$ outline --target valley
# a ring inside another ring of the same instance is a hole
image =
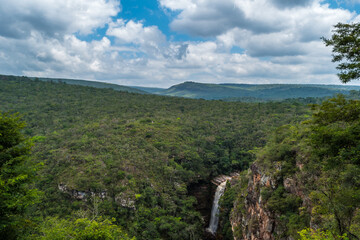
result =
[[[353,197],[352,208],[345,211],[354,211],[350,225],[344,225],[343,235],[349,228],[352,234],[357,234],[358,218],[356,205],[358,189],[356,185],[357,157],[357,138],[358,101],[339,97],[334,100],[315,99],[311,102],[324,101],[322,105],[307,105],[301,100],[270,101],[266,102],[230,102],[215,100],[193,99],[120,91],[109,88],[98,88],[57,82],[34,80],[25,77],[1,76],[0,81],[0,111],[6,114],[20,113],[20,120],[27,123],[22,132],[33,144],[28,164],[37,169],[31,187],[39,191],[38,198],[13,229],[9,226],[2,231],[10,239],[14,231],[25,239],[50,239],[53,233],[59,234],[60,229],[66,229],[70,235],[76,222],[92,220],[89,224],[102,224],[104,230],[119,231],[117,239],[250,239],[276,239],[286,237],[300,238],[299,231],[306,231],[308,226],[331,224],[332,220],[325,217],[323,211],[315,215],[310,211],[328,201],[321,197],[321,191],[312,182],[333,181],[333,177],[343,175],[351,186],[343,189]],[[331,145],[333,140],[321,140],[322,129],[330,123],[340,135],[335,147]],[[335,149],[329,163],[318,162],[317,156],[323,156],[328,148]],[[340,105],[345,110],[332,118],[332,109]],[[330,167],[342,164],[334,173],[322,168],[323,164]],[[310,139],[320,146],[325,150],[314,151]],[[337,153],[344,157],[344,163],[336,163]],[[215,194],[217,185],[222,185],[221,194]],[[356,98],[358,92],[354,91],[347,98]],[[344,121],[345,129],[338,125],[338,121]],[[328,215],[334,214],[330,209],[324,208]],[[336,183],[341,185],[343,180],[337,178]],[[336,203],[343,208],[340,198]],[[224,176],[233,175],[230,181]],[[309,135],[310,128],[316,135]],[[313,176],[313,169],[319,170]],[[211,231],[206,230],[210,223]],[[349,166],[353,171],[347,172]]]

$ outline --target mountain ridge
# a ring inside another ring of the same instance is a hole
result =
[[[333,85],[311,84],[267,84],[225,83],[216,84],[212,83],[201,83],[189,81],[174,85],[168,88],[147,87],[137,86],[128,86],[95,81],[68,79],[56,78],[45,78],[29,77],[29,79],[53,82],[62,82],[67,84],[93,87],[98,88],[110,88],[117,91],[123,91],[132,93],[147,94],[153,94],[167,96],[180,97],[196,99],[214,100],[237,101],[249,101],[253,102],[270,101],[280,101],[285,99],[298,98],[316,98],[331,97],[340,94],[349,94],[353,90],[360,90],[360,86],[350,85]]]
[[[174,86],[173,86],[165,90],[157,92],[157,94],[170,96],[174,96],[192,98],[202,98],[208,100],[224,100],[232,98],[253,98],[261,100],[281,100],[289,98],[323,97],[332,96],[338,94],[349,94],[351,90],[360,90],[360,86],[329,85],[311,84],[231,84],[227,83],[217,84],[190,82],[185,82]]]

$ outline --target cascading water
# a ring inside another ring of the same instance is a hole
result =
[[[211,214],[211,217],[209,227],[206,229],[214,235],[216,232],[218,227],[219,217],[219,201],[225,190],[226,184],[227,181],[224,181],[217,187],[216,192],[214,198]]]

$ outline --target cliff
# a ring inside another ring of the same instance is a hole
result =
[[[359,150],[360,138],[360,101],[347,101],[340,96],[323,103],[319,106],[314,106],[314,113],[311,119],[298,125],[287,125],[276,130],[265,147],[257,152],[257,159],[247,172],[239,179],[240,183],[236,189],[237,193],[230,219],[234,239],[256,240],[295,239],[360,239],[360,172]]]
[[[274,196],[280,191],[282,192],[281,196],[288,200],[294,200],[296,206],[293,210],[291,214],[300,216],[305,214],[298,210],[301,209],[311,210],[310,200],[303,192],[301,180],[296,175],[282,179],[274,174],[267,174],[266,171],[256,164],[254,164],[250,167],[247,179],[248,180],[246,189],[242,192],[240,197],[235,201],[230,221],[232,226],[233,234],[235,240],[245,239],[246,240],[259,240],[288,239],[294,239],[288,235],[290,229],[282,220],[284,213],[289,214],[289,211],[285,212],[280,209],[274,210]],[[281,171],[281,166],[276,166],[277,171]],[[280,202],[278,198],[276,200]]]

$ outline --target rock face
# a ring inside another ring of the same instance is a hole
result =
[[[68,194],[75,199],[80,200],[86,200],[87,197],[91,196],[91,197],[95,196],[100,198],[103,199],[105,198],[107,194],[106,191],[103,191],[96,193],[89,190],[90,191],[85,191],[71,190],[64,184],[60,184],[59,183],[58,188],[60,191]]]
[[[69,194],[71,197],[77,200],[87,201],[89,197],[97,197],[101,199],[105,199],[105,198],[109,197],[106,191],[97,192],[93,192],[89,190],[87,191],[79,191],[75,189],[70,189],[64,184],[60,184],[59,183],[58,188],[61,192]],[[127,208],[136,210],[135,209],[135,193],[130,191],[131,192],[122,192],[118,194],[118,195],[114,197],[115,202],[119,203],[121,206]]]
[[[236,173],[232,173],[232,174],[229,175],[231,176],[224,175],[220,175],[211,180],[212,183],[218,186],[222,183],[228,180],[230,180],[234,177],[238,176],[240,174]]]
[[[231,222],[235,240],[241,239],[252,240],[259,239],[266,240],[270,240],[274,239],[273,234],[275,225],[274,224],[274,216],[263,206],[260,191],[260,186],[269,186],[273,187],[274,181],[268,176],[262,175],[259,168],[255,164],[251,166],[251,176],[249,180],[247,191],[247,196],[244,196],[244,203],[235,202],[235,205],[244,204],[245,210],[243,213],[234,211],[232,217]],[[235,234],[235,232],[240,233],[241,234]]]
[[[272,176],[267,176],[255,163],[250,167],[248,183],[246,190],[242,193],[242,197],[238,199],[234,204],[234,208],[230,220],[234,237],[235,240],[245,239],[246,240],[276,240],[275,236],[279,236],[281,232],[278,222],[277,216],[266,207],[266,203],[262,198],[261,190],[265,187],[271,189],[275,189],[280,182]],[[303,205],[304,206],[309,204],[300,187],[296,179],[286,178],[281,182],[287,192],[305,199]],[[283,239],[293,239],[289,237],[287,238],[280,238]],[[276,168],[280,169],[280,165]]]

